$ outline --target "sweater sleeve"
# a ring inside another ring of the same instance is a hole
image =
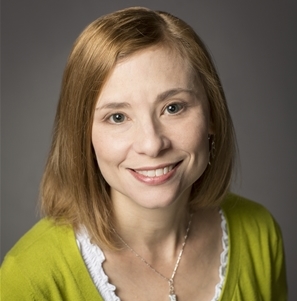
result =
[[[271,273],[271,281],[272,293],[271,295],[273,299],[271,300],[280,301],[287,301],[287,285],[286,278],[285,257],[283,243],[282,236],[280,228],[274,220],[274,243],[272,252],[271,265],[273,267]]]
[[[13,248],[8,253],[4,259],[1,269],[1,296],[3,301],[50,301],[86,301],[90,300],[95,301],[102,301],[102,298],[94,285],[81,257],[76,242],[74,233],[71,227],[55,225],[52,221],[44,219],[39,222],[21,238]]]
[[[23,271],[15,258],[8,256],[5,260],[1,268],[1,300],[4,301],[20,301],[18,300],[27,301],[40,301],[46,300],[42,294],[33,287],[30,279],[26,277],[25,271]]]
[[[230,194],[223,205],[224,212],[227,217],[228,223],[230,250],[230,257],[228,265],[227,282],[226,280],[223,297],[219,300],[246,301],[254,300],[269,301],[287,301],[287,288],[284,251],[281,231],[279,226],[271,214],[261,205],[238,196]]]

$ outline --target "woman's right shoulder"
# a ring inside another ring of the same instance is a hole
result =
[[[48,257],[49,252],[54,251],[61,248],[61,243],[65,242],[66,238],[73,235],[74,238],[74,233],[71,226],[59,224],[55,223],[52,219],[48,218],[44,218],[38,222],[26,233],[22,236],[19,240],[5,256],[3,264],[8,260],[14,259],[25,264],[27,260],[29,265],[33,261],[40,260],[42,261],[44,256]]]
[[[51,300],[48,295],[56,295],[55,300],[66,300],[64,296],[63,287],[65,287],[65,278],[68,278],[68,285],[77,280],[72,276],[72,271],[70,267],[77,265],[77,270],[80,271],[82,265],[80,261],[80,254],[76,243],[75,234],[72,227],[68,225],[58,224],[50,219],[46,218],[41,220],[26,233],[14,246],[6,255],[1,267],[1,273],[2,293],[6,300]],[[60,292],[63,292],[62,296]]]
[[[30,230],[25,234],[7,254],[4,259],[1,269],[1,295],[4,300],[14,301],[53,300],[57,301],[76,300],[94,300],[103,301],[100,296],[90,277],[80,253],[76,239],[75,232],[72,226],[66,224],[56,223],[50,219],[42,219]]]

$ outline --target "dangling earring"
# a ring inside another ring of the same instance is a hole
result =
[[[209,166],[211,166],[211,162],[215,156],[215,135],[208,135],[209,147],[209,163],[208,161]]]

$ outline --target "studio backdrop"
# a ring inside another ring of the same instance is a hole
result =
[[[158,0],[121,1],[85,0],[54,0],[50,1],[30,0],[25,1],[13,0],[3,0],[2,5],[2,103],[1,119],[2,173],[1,195],[2,199],[1,214],[2,231],[1,236],[1,262],[6,253],[27,230],[39,219],[37,204],[38,200],[39,186],[50,144],[52,128],[59,92],[63,69],[74,41],[80,32],[93,20],[107,13],[130,6],[143,6],[153,9],[167,11],[183,19],[193,27],[202,38],[212,53],[222,81],[236,130],[240,155],[237,176],[233,184],[233,190],[246,197],[261,203],[269,209],[279,223],[283,232],[286,254],[290,301],[297,300],[297,288],[295,284],[297,277],[297,158],[297,75],[297,43],[296,39],[297,17],[297,2],[293,0],[275,1],[230,1],[196,0],[198,1]]]

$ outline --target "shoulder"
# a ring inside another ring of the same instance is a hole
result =
[[[3,295],[10,300],[47,300],[49,291],[51,294],[59,292],[60,288],[57,287],[57,283],[65,283],[65,276],[71,280],[71,271],[69,267],[71,265],[81,267],[79,252],[72,227],[64,225],[58,225],[49,219],[43,219],[24,235],[6,255],[1,267],[1,281],[3,285]],[[60,300],[58,296],[55,300]]]
[[[5,257],[5,261],[12,258],[23,262],[27,260],[31,263],[35,260],[42,260],[44,256],[48,257],[51,252],[56,252],[61,249],[66,242],[74,238],[74,233],[72,227],[64,225],[58,225],[50,219],[42,219],[29,230],[14,246],[8,253]]]
[[[226,198],[222,205],[222,207],[227,223],[228,233],[232,256],[234,257],[241,256],[241,259],[245,258],[249,263],[254,262],[253,266],[257,265],[259,268],[262,264],[264,269],[274,268],[277,264],[280,268],[284,262],[284,257],[283,242],[281,230],[278,224],[270,212],[262,205],[239,196],[230,193]]]
[[[2,294],[5,300],[17,301],[20,300],[28,301],[37,300],[53,300],[57,301],[76,300],[94,300],[103,301],[92,281],[80,253],[73,228],[69,225],[58,224],[49,219],[44,219],[39,222],[21,238],[6,256],[1,267],[1,274]]]
[[[250,200],[246,198],[233,193],[228,193],[224,199],[221,205],[224,210],[231,211],[235,211],[245,213],[253,211],[254,212],[261,211],[268,212],[266,208],[262,205],[254,201]]]
[[[260,204],[242,197],[231,193],[226,196],[221,205],[221,207],[227,219],[230,228],[235,227],[237,228],[241,226],[243,228],[247,231],[252,230],[250,229],[255,228],[269,231],[270,230],[274,230],[279,228],[277,223],[272,215],[264,206]]]
[[[231,193],[226,196],[221,205],[221,207],[227,222],[228,233],[230,242],[234,248],[240,247],[246,250],[251,249],[250,254],[258,248],[256,247],[262,248],[264,244],[272,246],[277,244],[282,240],[279,226],[271,214],[263,205]]]
[[[280,228],[277,222],[272,215],[263,205],[234,194],[228,194],[222,204],[221,207],[227,222],[230,242],[234,248],[241,246],[246,250],[250,249],[249,254],[254,254],[257,249],[260,253],[265,251],[270,252],[277,253],[282,246],[282,236]]]
[[[222,204],[221,207],[226,218],[230,240],[234,247],[239,245],[243,246],[247,249],[251,248],[250,252],[251,254],[258,249],[262,252],[265,250],[269,252],[277,253],[283,244],[281,230],[278,223],[272,215],[263,205],[234,194],[228,194]]]
[[[221,207],[227,222],[229,250],[229,261],[228,266],[233,268],[228,269],[226,286],[224,294],[231,300],[234,290],[239,295],[254,294],[253,300],[258,299],[260,295],[266,297],[262,300],[286,300],[286,277],[284,255],[282,236],[279,225],[269,211],[262,205],[234,194],[229,194],[222,203]]]

